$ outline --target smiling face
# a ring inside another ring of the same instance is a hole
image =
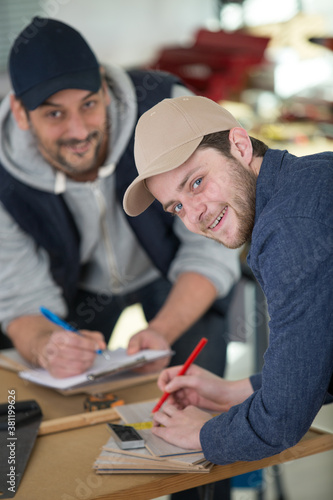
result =
[[[238,159],[228,159],[215,149],[209,148],[199,149],[183,164],[174,170],[146,179],[146,185],[150,192],[162,203],[164,210],[180,217],[187,228],[194,233],[200,234],[215,240],[230,248],[237,248],[250,239],[254,223],[255,209],[255,197],[257,174],[249,167],[244,166]]]
[[[96,94],[85,90],[69,89],[60,91],[53,95],[37,108],[27,114],[18,101],[13,101],[12,108],[15,117],[21,129],[30,129],[36,139],[39,151],[47,162],[57,169],[61,170],[74,179],[79,181],[92,180],[96,177],[98,169],[103,162],[106,154],[108,138],[107,107],[109,103],[109,97],[106,89],[102,87]]]

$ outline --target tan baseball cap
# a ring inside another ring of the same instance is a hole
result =
[[[123,203],[125,212],[131,216],[136,216],[145,211],[155,199],[145,186],[145,179],[174,169],[180,166],[193,154],[205,135],[216,132],[228,130],[241,126],[235,118],[225,109],[215,102],[207,98],[198,96],[188,96],[171,99],[165,99],[143,114],[137,124],[135,134],[134,156],[139,175],[129,186],[125,193]]]

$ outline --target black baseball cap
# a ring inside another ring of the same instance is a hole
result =
[[[23,103],[28,110],[34,110],[49,97],[58,91],[71,88],[86,90],[97,92],[101,86],[101,80],[99,64],[94,53],[79,32],[62,22],[49,18],[34,17],[32,21],[18,36],[14,42],[9,55],[9,70],[12,86],[15,94]]]

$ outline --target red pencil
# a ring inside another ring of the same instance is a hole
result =
[[[184,375],[188,369],[195,359],[199,354],[208,341],[208,339],[203,337],[192,352],[182,367],[177,375],[178,376]],[[164,392],[162,396],[158,402],[155,406],[152,411],[152,413],[154,413],[159,410],[162,405],[166,400],[170,394],[168,392]]]

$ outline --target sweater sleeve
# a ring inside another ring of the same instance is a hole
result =
[[[260,373],[252,375],[248,378],[250,378],[250,382],[254,391],[259,390],[262,384],[262,374]]]
[[[0,291],[0,321],[3,332],[5,331],[10,321],[20,316],[35,314],[39,314],[39,307],[43,305],[52,309],[58,314],[63,315],[67,312],[66,306],[60,289],[54,282],[49,272],[49,259],[46,251],[37,247],[32,238],[22,231],[0,203],[0,280],[1,284]]]
[[[333,286],[333,229],[305,215],[302,217],[287,217],[260,228],[260,247],[255,248],[256,257],[251,264],[262,285],[267,299],[270,322],[269,346],[265,354],[261,386],[258,377],[251,379],[255,392],[241,404],[233,407],[226,413],[212,419],[203,426],[200,436],[202,447],[206,458],[214,463],[225,464],[240,460],[252,461],[279,453],[297,443],[307,431],[325,400],[332,372],[333,346]]]

